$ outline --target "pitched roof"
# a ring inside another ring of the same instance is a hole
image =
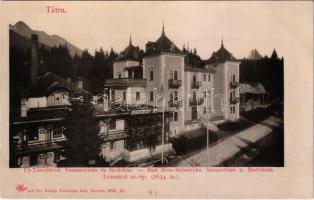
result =
[[[132,40],[130,36],[130,38],[129,44],[122,52],[121,51],[122,59],[133,60],[139,60],[140,58],[140,48],[138,46],[134,46],[132,43]]]
[[[240,93],[244,93],[259,94],[263,94],[268,93],[265,89],[263,85],[259,82],[245,82],[241,83],[239,90],[240,90]]]
[[[224,46],[223,42],[222,40],[221,46],[219,50],[215,52],[213,52],[212,56],[208,59],[208,63],[212,64],[215,63],[222,63],[228,61],[237,61],[237,60]]]
[[[158,53],[162,52],[173,53],[182,53],[180,49],[166,36],[164,29],[164,27],[163,27],[161,36],[160,36],[156,42],[148,42],[146,45],[146,53]]]
[[[70,91],[74,93],[89,94],[89,92],[83,89],[79,88],[73,86],[63,78],[51,72],[48,72],[43,75],[39,77],[38,78],[38,82],[37,86],[31,85],[23,91],[21,93],[22,96],[29,97],[35,97],[44,96],[50,93],[52,90],[59,89]]]

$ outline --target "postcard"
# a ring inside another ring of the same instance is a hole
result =
[[[309,1],[162,1],[5,1],[1,1],[1,44],[1,194],[3,198],[164,198],[173,199],[196,198],[313,198],[313,3]]]

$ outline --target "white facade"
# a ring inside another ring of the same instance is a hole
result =
[[[229,120],[233,121],[239,119],[239,91],[239,62],[229,61],[209,66],[215,67],[216,71],[214,74],[214,115],[220,117],[221,117],[225,120]]]
[[[147,79],[146,95],[150,97],[152,92],[153,96],[153,101],[149,101],[149,105],[154,105],[158,107],[162,107],[164,102],[166,109],[170,109],[169,104],[177,95],[178,100],[183,100],[185,92],[184,91],[184,55],[176,54],[164,53],[160,53],[160,54],[149,56],[143,58],[143,77]],[[170,123],[170,132],[168,136],[184,131],[184,109],[180,109],[175,112],[178,114],[174,114],[173,119]],[[170,82],[172,80],[178,81],[176,86]],[[153,79],[151,79],[151,74],[153,71]]]

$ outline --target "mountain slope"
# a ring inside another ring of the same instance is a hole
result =
[[[45,31],[32,30],[28,25],[21,21],[20,21],[13,25],[9,24],[9,29],[27,38],[31,38],[31,34],[37,34],[38,36],[39,42],[46,45],[51,47],[55,46],[59,46],[61,44],[66,44],[72,56],[76,53],[81,56],[82,50],[78,48],[69,42],[65,39],[57,35],[50,35],[44,32]]]

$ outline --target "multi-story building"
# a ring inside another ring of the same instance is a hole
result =
[[[19,119],[13,122],[10,127],[10,167],[17,167],[42,166],[55,166],[62,158],[61,153],[64,149],[64,145],[63,145],[67,138],[63,135],[65,129],[63,122],[68,113],[70,106],[70,97],[79,98],[89,96],[89,92],[81,88],[82,83],[80,81],[72,82],[61,77],[53,73],[49,72],[43,74],[39,74],[38,41],[38,35],[32,35],[31,52],[31,85],[21,93],[21,115]]]
[[[106,80],[105,86],[109,88],[111,100],[119,94],[119,98],[128,104],[144,103],[156,107],[165,107],[165,109],[171,111],[171,118],[169,134],[164,137],[169,137],[199,128],[207,122],[212,121],[238,120],[239,116],[239,92],[238,88],[239,84],[239,62],[227,51],[222,43],[221,48],[216,52],[212,56],[209,60],[202,60],[197,54],[195,49],[193,53],[185,49],[181,50],[168,38],[163,26],[161,36],[154,42],[150,41],[146,43],[146,50],[142,57],[135,55],[139,55],[140,50],[132,45],[131,39],[128,47],[121,54],[123,56],[114,63],[114,78],[111,80]]]
[[[240,87],[239,78],[239,66],[240,62],[224,47],[223,41],[222,40],[220,49],[212,54],[211,58],[207,62],[207,66],[214,67],[215,71],[213,78],[214,78],[214,86],[213,91],[214,97],[214,108],[213,113],[215,120],[235,120],[239,119],[239,85]]]
[[[213,74],[216,70],[212,68],[207,68],[203,65],[197,66],[192,66],[187,63],[185,66],[185,92],[186,92],[185,96],[186,102],[184,105],[185,113],[184,117],[185,121],[184,120],[186,130],[191,130],[199,128],[203,123],[213,117],[212,113],[213,107],[213,85],[214,81]]]
[[[172,109],[172,119],[170,123],[170,134],[166,136],[168,137],[174,133],[178,133],[184,131],[184,110],[181,108],[184,102],[184,59],[185,55],[166,35],[163,27],[161,36],[157,40],[156,42],[148,42],[146,45],[146,53],[143,58],[143,77],[147,79],[147,83],[145,89],[146,95],[149,96],[149,104],[154,106]]]
[[[149,159],[160,154],[163,147],[163,153],[168,153],[172,151],[171,144],[168,143],[169,131],[169,112],[166,110],[159,109],[156,103],[156,99],[157,89],[152,89],[153,93],[147,92],[147,86],[153,82],[157,74],[153,72],[149,72],[149,77],[146,76],[145,66],[144,68],[145,59],[142,60],[141,50],[133,45],[131,38],[129,44],[121,54],[121,56],[113,63],[113,79],[105,80],[105,91],[108,91],[108,105],[110,108],[105,110],[110,112],[115,111],[115,117],[107,118],[108,125],[102,123],[103,127],[110,127],[110,123],[116,123],[116,125],[112,125],[113,129],[103,129],[102,134],[112,135],[117,131],[123,131],[127,137],[108,142],[104,144],[102,152],[103,157],[111,164],[121,159],[130,162],[137,162],[144,159]],[[162,122],[164,122],[164,131],[162,131]],[[102,118],[106,118],[104,113]],[[162,137],[165,140],[162,142]]]
[[[228,50],[226,50],[222,42],[220,49],[207,60],[203,60],[194,52],[185,49],[181,50],[167,37],[163,26],[161,36],[154,42],[147,42],[145,54],[140,48],[133,45],[131,38],[127,46],[113,65],[113,78],[105,80],[103,101],[104,107],[98,107],[94,115],[99,121],[100,130],[99,135],[103,142],[100,150],[103,158],[111,165],[121,160],[131,163],[135,163],[169,154],[173,151],[169,138],[190,131],[194,131],[208,125],[218,123],[228,120],[239,120],[239,63]],[[77,97],[89,93],[80,87],[82,83],[73,83],[49,72],[38,77],[37,37],[33,35],[32,54],[32,71],[31,75],[32,85],[24,93],[21,102],[21,120],[13,123],[12,150],[13,166],[26,166],[38,164],[38,159],[43,159],[44,163],[53,165],[61,159],[60,153],[64,147],[59,143],[66,140],[63,134],[63,121],[70,106],[69,97],[70,92]],[[36,120],[33,116],[37,116]]]
[[[96,116],[99,122],[100,127],[100,131],[99,135],[103,142],[101,149],[101,154],[105,161],[112,165],[121,160],[130,164],[133,163],[133,164],[154,159],[159,161],[163,153],[165,157],[173,152],[172,146],[168,142],[168,138],[162,137],[163,128],[166,136],[169,131],[169,124],[170,120],[169,113],[165,111],[164,116],[161,111],[156,110],[152,107],[142,109],[134,107],[128,107],[128,110],[118,111],[104,111],[98,110]]]
[[[134,105],[138,103],[141,99],[145,93],[144,88],[146,85],[146,79],[143,78],[141,58],[141,51],[138,47],[133,46],[131,38],[130,39],[129,44],[126,48],[121,54],[121,55],[116,61],[113,66],[113,79],[107,80],[105,86],[109,88],[109,92],[110,102],[122,101],[124,105]]]

